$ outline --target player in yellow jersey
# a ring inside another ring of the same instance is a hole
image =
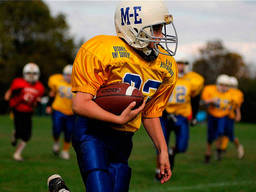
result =
[[[243,93],[237,88],[238,86],[238,82],[236,78],[234,77],[230,77],[229,80],[229,84],[230,88],[229,91],[231,92],[233,100],[232,99],[232,104],[230,110],[230,112],[228,116],[227,125],[225,128],[224,137],[222,138],[222,142],[221,147],[222,151],[225,151],[229,140],[234,143],[237,149],[238,158],[241,159],[244,157],[244,150],[243,145],[240,144],[239,140],[234,134],[234,123],[235,121],[238,122],[241,120],[241,114],[240,109],[244,99],[243,98]]]
[[[202,93],[202,99],[207,106],[208,118],[207,141],[207,148],[205,156],[205,163],[209,163],[211,155],[211,147],[212,143],[216,140],[217,152],[217,158],[220,159],[221,151],[221,138],[224,134],[224,129],[226,125],[227,121],[227,117],[229,113],[230,106],[232,101],[232,96],[228,90],[230,88],[228,87],[229,77],[223,74],[218,76],[217,81],[217,85],[211,85],[205,86],[205,87]]]
[[[49,114],[52,114],[53,129],[52,130],[54,142],[53,146],[53,150],[54,154],[59,154],[60,149],[60,145],[59,140],[62,131],[64,134],[64,140],[63,149],[60,154],[60,158],[68,160],[70,158],[69,151],[71,140],[71,135],[74,124],[75,117],[74,117],[72,109],[72,100],[71,83],[72,65],[66,65],[63,70],[63,74],[55,74],[50,77],[48,83],[50,90],[49,97],[49,101],[47,104],[46,112]]]
[[[192,113],[191,118],[190,125],[193,126],[197,124],[197,120],[196,116],[199,110],[199,105],[201,97],[201,92],[203,88],[204,84],[204,78],[199,74],[195,72],[191,71],[188,72],[184,74],[184,78],[188,80],[191,84],[193,88],[193,90],[191,100]]]
[[[188,119],[192,112],[191,101],[191,97],[194,97],[198,95],[202,89],[204,81],[202,77],[198,82],[196,79],[199,75],[195,78],[189,75],[185,72],[185,68],[188,62],[184,60],[177,60],[178,74],[178,79],[176,85],[172,94],[168,102],[164,115],[160,118],[167,145],[169,142],[169,137],[171,132],[174,131],[176,137],[175,142],[176,140],[175,146],[169,148],[169,157],[172,170],[174,166],[174,158],[177,153],[185,153],[188,147],[189,135],[189,121]],[[156,179],[158,179],[159,167],[157,164],[156,175]]]
[[[124,192],[129,190],[129,186],[131,174],[131,170],[128,165],[128,161],[132,148],[132,136],[140,127],[142,122],[158,151],[158,156],[162,178],[161,183],[167,182],[171,178],[171,173],[168,156],[168,150],[161,127],[159,117],[161,116],[164,109],[175,85],[177,77],[177,69],[175,60],[172,56],[176,53],[177,38],[171,15],[162,1],[123,1],[118,4],[115,14],[115,24],[117,36],[112,36],[102,35],[94,37],[81,46],[73,65],[72,78],[72,91],[76,94],[73,98],[73,110],[78,116],[72,136],[72,140],[83,180],[85,184],[87,192],[95,191],[100,192],[107,191]],[[95,103],[93,99],[100,86],[110,84],[115,82],[126,82],[140,89],[147,101],[142,104],[139,108],[133,109],[136,103],[132,102],[120,115],[116,115],[103,109]],[[172,27],[174,34],[170,35],[168,27]]]

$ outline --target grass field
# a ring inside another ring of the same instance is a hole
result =
[[[226,155],[222,161],[218,162],[213,159],[209,165],[203,164],[203,159],[205,148],[206,129],[205,125],[196,126],[191,128],[190,144],[187,154],[177,155],[175,169],[171,181],[163,185],[160,184],[154,180],[155,160],[155,152],[151,142],[144,129],[140,129],[134,136],[134,147],[129,163],[133,170],[130,188],[130,192],[160,192],[164,191],[209,192],[256,192],[256,125],[242,123],[236,125],[236,134],[245,148],[246,152],[246,157],[242,160],[237,160],[235,147],[230,144]],[[47,192],[46,180],[52,173],[59,173],[64,179],[73,192],[79,192],[84,191],[84,188],[76,161],[74,151],[71,152],[72,157],[70,161],[62,160],[52,155],[51,149],[52,145],[51,128],[51,122],[49,117],[36,117],[33,119],[34,125],[32,138],[24,152],[25,162],[17,162],[12,159],[14,149],[10,144],[10,138],[13,127],[12,120],[7,116],[0,116],[0,192]]]

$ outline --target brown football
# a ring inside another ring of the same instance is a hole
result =
[[[141,91],[127,83],[123,83],[119,82],[118,83],[114,83],[100,87],[97,92],[95,100],[96,103],[104,109],[110,112],[118,115],[122,113],[122,112],[131,102],[136,101],[136,106],[132,109],[134,109],[140,106],[143,102],[144,97]]]

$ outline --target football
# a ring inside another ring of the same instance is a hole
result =
[[[139,107],[143,102],[144,97],[141,91],[127,83],[123,83],[119,82],[118,83],[114,83],[100,87],[96,95],[95,102],[104,109],[110,112],[118,115],[122,113],[122,112],[131,102],[136,101],[136,106],[132,109],[135,109]]]

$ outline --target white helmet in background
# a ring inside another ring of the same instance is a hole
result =
[[[230,82],[230,86],[234,87],[235,88],[239,87],[238,86],[238,81],[236,77],[231,76],[229,80]]]
[[[175,55],[177,48],[177,44],[178,40],[176,30],[173,23],[173,18],[171,14],[169,14],[168,10],[162,0],[154,1],[135,1],[137,0],[131,1],[121,1],[117,7],[115,13],[115,22],[116,32],[119,37],[124,39],[129,45],[136,49],[142,50],[148,56],[152,50],[147,48],[150,43],[154,42],[154,50],[157,54],[159,53],[167,55]],[[155,37],[153,33],[153,29],[160,25],[163,25],[162,33],[163,37]],[[160,51],[158,46],[160,46],[166,51]],[[167,33],[167,25],[171,26],[171,27]]]
[[[228,75],[224,74],[222,74],[218,76],[216,81],[217,85],[222,85],[220,84],[225,85],[229,85],[230,80],[228,79],[230,79]]]
[[[34,83],[38,81],[39,80],[40,72],[38,65],[37,65],[34,63],[27,63],[23,68],[23,76],[26,81],[30,83]]]
[[[70,83],[71,82],[72,68],[73,67],[70,63],[69,65],[66,65],[63,69],[63,75],[65,80]]]

